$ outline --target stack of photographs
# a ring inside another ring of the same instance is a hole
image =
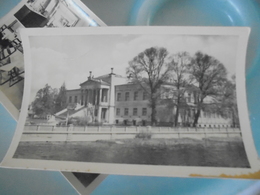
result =
[[[24,80],[25,76],[24,65],[24,53],[23,46],[20,35],[20,29],[25,28],[49,28],[78,27],[93,27],[106,26],[104,22],[99,18],[79,0],[23,0],[12,10],[4,17],[0,21],[0,97],[0,102],[13,117],[16,120],[18,120],[22,103],[24,88]],[[80,177],[87,177],[92,178],[97,187],[97,182],[100,175],[99,174],[95,174],[97,178],[89,177],[94,174],[81,173],[77,173],[83,175]],[[72,184],[77,186],[78,180],[71,180]],[[84,186],[89,190],[88,184]],[[66,177],[66,173],[62,174]],[[91,183],[89,179],[87,183]],[[93,183],[91,188],[93,190]],[[102,178],[105,178],[103,174]]]
[[[4,106],[10,111],[12,115],[16,117],[18,116],[15,110],[20,110],[23,95],[24,81],[24,70],[23,49],[21,39],[19,32],[21,28],[42,28],[53,27],[53,28],[70,27],[105,26],[105,24],[90,10],[81,2],[77,0],[56,0],[52,1],[46,0],[42,0],[26,1],[24,0],[5,16],[0,22],[0,36],[1,40],[0,63],[0,83],[1,99],[7,98],[7,101],[1,101]],[[11,109],[10,108],[12,103],[15,109]]]
[[[97,28],[67,28],[62,30],[51,28],[21,30],[25,60],[25,89],[21,112],[16,133],[11,146],[1,166],[93,173],[158,176],[208,176],[217,177],[232,176],[243,177],[243,175],[258,171],[259,164],[251,133],[245,91],[245,62],[247,45],[250,29],[245,27],[101,27]]]

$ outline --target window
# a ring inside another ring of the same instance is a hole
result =
[[[83,105],[83,96],[81,96],[81,105]]]
[[[189,93],[188,95],[187,102],[190,103],[191,101],[191,94]]]
[[[102,93],[101,102],[107,102],[108,100],[107,96],[108,98],[108,89],[102,89]]]
[[[69,103],[72,103],[72,96],[69,96]]]
[[[189,109],[188,108],[187,113],[187,114],[190,119],[191,115],[191,110]]]
[[[166,99],[166,93],[164,91],[161,95],[161,99]]]
[[[75,96],[74,101],[74,103],[77,103],[77,96]]]
[[[147,108],[142,108],[142,116],[146,116],[147,114]]]
[[[120,114],[120,108],[116,108],[116,115],[119,116]]]
[[[133,116],[137,116],[138,109],[137,108],[133,108]]]
[[[125,116],[128,116],[129,112],[129,109],[127,108],[125,108],[124,113]]]
[[[138,98],[138,91],[134,92],[134,100],[137,100]]]
[[[203,111],[203,117],[206,118],[207,116],[206,117],[206,112]]]
[[[196,112],[193,108],[192,110],[191,117],[194,117],[196,113]]]
[[[120,114],[120,108],[117,108],[116,111],[116,115],[119,116]]]
[[[194,103],[198,103],[198,94],[195,90],[194,95]]]
[[[126,92],[125,95],[125,101],[129,101],[129,92]]]
[[[147,93],[145,92],[143,92],[143,100],[147,100]]]
[[[117,93],[117,101],[121,101],[121,93]]]

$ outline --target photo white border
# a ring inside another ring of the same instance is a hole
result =
[[[236,67],[237,91],[238,104],[240,124],[242,131],[242,135],[245,148],[251,168],[202,167],[196,166],[173,166],[151,165],[142,165],[107,163],[93,163],[85,162],[63,161],[44,160],[16,159],[13,156],[19,143],[23,130],[24,125],[27,114],[27,109],[29,104],[31,85],[31,74],[26,75],[24,97],[22,105],[22,112],[12,144],[2,164],[2,166],[13,168],[26,168],[55,170],[77,172],[130,175],[163,176],[171,176],[186,177],[192,175],[202,175],[216,177],[220,176],[222,174],[233,176],[252,173],[258,171],[259,167],[259,163],[256,150],[253,141],[250,124],[246,99],[245,82],[245,64],[247,45],[250,29],[247,27],[107,27],[105,28],[76,28],[54,29],[22,29],[22,41],[24,42],[25,60],[25,71],[30,71],[31,65],[31,56],[29,40],[29,36],[39,36],[88,35],[129,34],[146,34],[161,35],[165,34],[180,35],[234,35],[239,37],[238,44],[237,59]]]
[[[74,176],[72,172],[63,172],[59,171],[79,194],[86,195],[90,194],[107,176],[108,175],[103,174],[99,174],[97,178],[92,181],[89,185],[90,186],[85,187],[78,179],[78,178]],[[15,120],[17,123],[19,116],[19,112],[17,109],[1,91],[0,92],[0,99],[4,98],[8,99],[5,101],[10,104],[8,105],[9,109],[9,110],[6,109],[11,115]],[[82,173],[85,174],[90,174],[88,173]]]

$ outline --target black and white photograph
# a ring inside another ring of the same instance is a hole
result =
[[[92,18],[86,17],[87,13],[84,13],[82,9],[80,9],[78,5],[72,0],[27,0],[26,2],[18,11],[14,13],[14,17],[18,19],[21,24],[26,28],[35,27],[65,27],[86,26],[84,27],[91,26],[100,26],[100,24]]]
[[[79,194],[90,194],[105,180],[108,175],[102,174],[90,173],[72,172],[62,172],[63,176],[72,184]]]
[[[88,172],[130,174],[166,175],[188,175],[199,169],[199,174],[244,173],[252,169],[252,159],[247,152],[252,149],[249,140],[252,131],[246,126],[247,112],[241,113],[238,96],[244,96],[245,91],[237,88],[238,83],[243,81],[243,75],[237,73],[237,66],[244,66],[247,39],[249,34],[249,28],[240,28],[158,27],[103,27],[88,30],[70,29],[61,32],[54,29],[45,29],[41,32],[34,29],[21,31],[26,43],[25,68],[29,75],[26,86],[21,119],[19,121],[16,140],[9,156],[15,165],[35,168],[66,169]],[[3,165],[8,165],[7,160]]]
[[[23,28],[42,27],[40,28],[51,27],[59,28],[64,27],[86,27],[91,26],[93,27],[105,25],[97,16],[82,3],[77,0],[52,0],[54,1],[46,0],[27,0],[22,2],[18,5],[0,21],[0,90],[3,94],[0,94],[2,102],[7,109],[15,116],[19,115],[19,111],[21,108],[24,86],[24,64],[22,42],[19,33],[19,29]],[[4,101],[4,99],[9,100],[18,111],[16,112],[10,111],[12,110],[9,102]]]
[[[23,49],[22,46],[21,39],[17,30],[23,26],[16,20],[10,20],[0,27],[0,89],[12,102],[16,109],[21,109],[21,103],[23,95],[24,75]]]

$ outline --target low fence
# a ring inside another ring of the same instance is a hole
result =
[[[52,131],[56,132],[61,131],[72,131],[76,132],[81,131],[90,132],[97,132],[118,131],[122,131],[126,132],[131,131],[137,131],[135,132],[144,131],[158,132],[177,131],[186,132],[192,131],[199,132],[203,131],[222,132],[240,132],[240,128],[222,127],[172,127],[142,126],[84,126],[63,126],[59,127],[50,125],[25,125],[24,131],[28,132],[33,131]]]
[[[154,127],[146,126],[148,127],[140,126],[92,126],[80,127],[78,126],[60,127],[44,125],[29,125],[25,126],[22,138],[22,141],[94,141],[98,140],[119,139],[130,139],[134,138],[138,135],[140,138],[140,134],[149,135],[153,138],[182,138],[186,137],[198,139],[201,139],[209,137],[241,137],[241,133],[240,129],[236,128],[201,128],[179,127]]]

